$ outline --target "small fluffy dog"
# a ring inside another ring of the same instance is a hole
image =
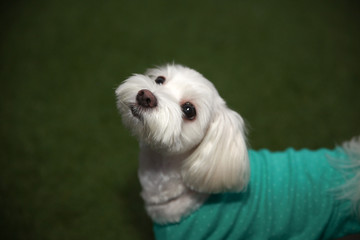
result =
[[[247,150],[244,121],[240,115],[228,108],[211,82],[194,70],[180,65],[168,65],[163,67],[150,69],[144,74],[134,74],[116,89],[117,105],[124,123],[140,141],[140,159],[138,175],[142,186],[141,196],[145,202],[145,208],[155,223],[154,228],[156,237],[162,239],[330,239],[360,232],[360,225],[355,215],[360,213],[360,139],[355,139],[331,150],[321,149],[316,151],[288,149],[282,152]]]

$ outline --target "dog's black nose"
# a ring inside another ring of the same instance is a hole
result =
[[[157,106],[157,99],[151,91],[144,89],[139,91],[136,97],[136,100],[139,105],[143,107],[149,108],[153,108]]]

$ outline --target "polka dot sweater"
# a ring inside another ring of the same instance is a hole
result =
[[[290,239],[304,240],[319,239],[331,239],[341,237],[348,234],[360,232],[360,224],[351,213],[350,202],[336,200],[334,188],[344,183],[344,179],[340,173],[330,165],[328,159],[347,159],[346,153],[340,148],[332,150],[322,149],[316,151],[304,150],[297,151],[292,148],[282,152],[271,152],[267,150],[249,151],[251,170],[250,182],[245,192],[239,193],[212,194],[203,206],[177,224],[160,225],[154,224],[154,231],[157,239],[177,239],[181,240],[204,239],[212,240],[227,239]]]

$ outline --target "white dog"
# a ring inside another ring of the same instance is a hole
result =
[[[145,202],[146,210],[155,223],[154,227],[156,238],[188,239],[331,239],[360,231],[360,224],[354,215],[359,214],[360,188],[360,141],[356,139],[332,150],[321,149],[317,151],[288,149],[282,152],[257,151],[247,150],[244,122],[240,115],[229,109],[211,82],[194,70],[178,65],[168,65],[163,67],[148,70],[144,75],[136,74],[126,80],[116,89],[117,105],[124,123],[140,141],[140,149],[139,178],[143,189],[141,195]]]

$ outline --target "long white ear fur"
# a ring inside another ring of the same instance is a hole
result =
[[[190,188],[198,192],[215,193],[230,191],[240,191],[244,189],[248,182],[250,173],[248,155],[245,136],[244,122],[240,115],[223,105],[216,113],[212,122],[209,127],[203,140],[190,156],[186,158],[182,166],[182,177],[185,184]]]

